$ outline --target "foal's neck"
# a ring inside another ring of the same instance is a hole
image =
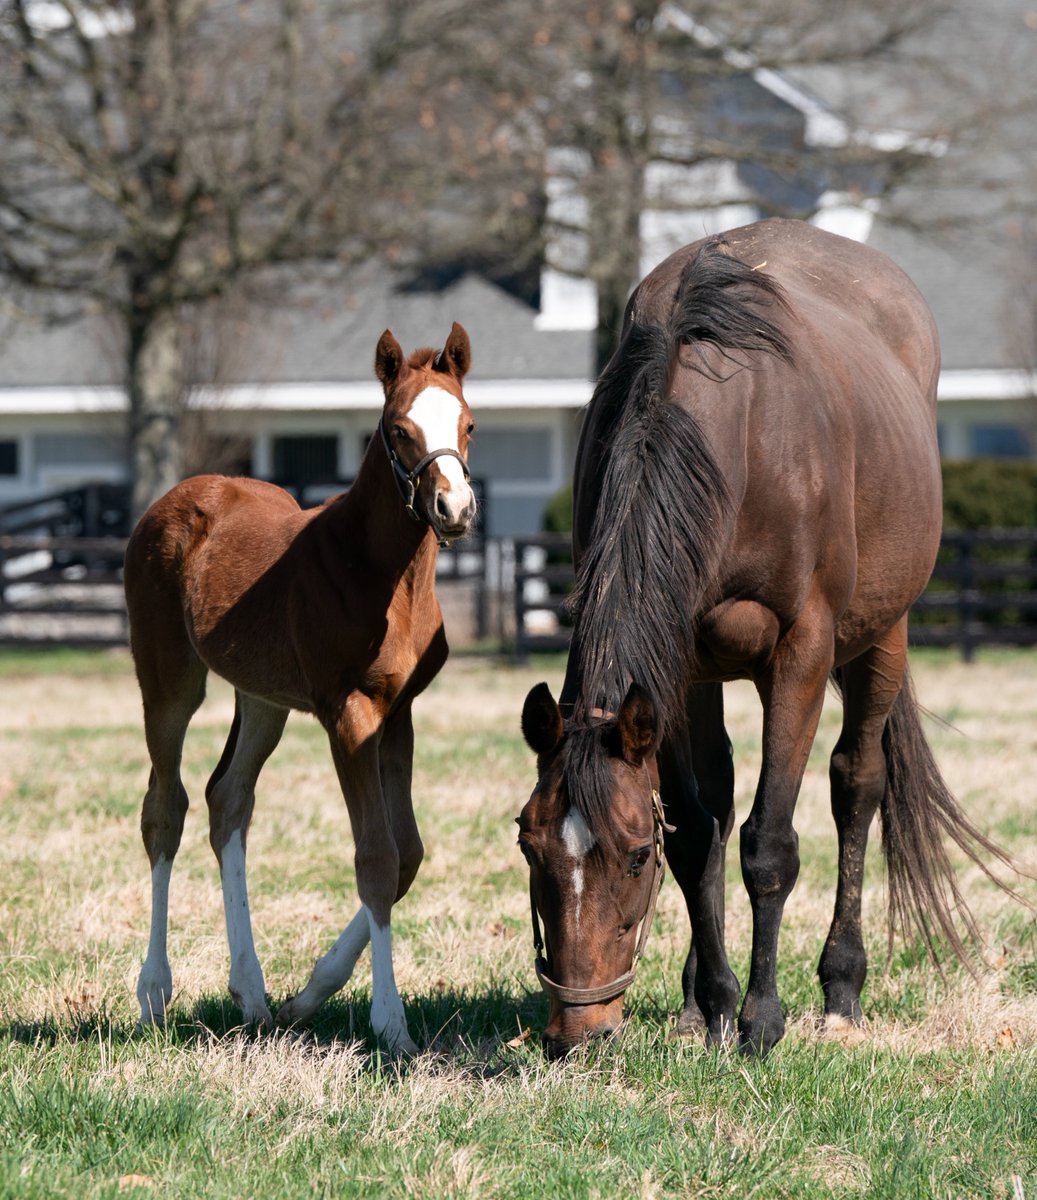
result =
[[[429,576],[433,582],[439,545],[429,526],[408,516],[381,439],[376,436],[371,439],[357,475],[349,490],[328,512],[329,522],[365,563],[389,574],[395,578]]]

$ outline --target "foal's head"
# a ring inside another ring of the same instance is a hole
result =
[[[585,726],[568,728],[546,684],[539,684],[528,695],[521,715],[524,737],[537,755],[538,781],[518,820],[520,848],[530,868],[530,895],[536,943],[541,942],[538,917],[543,923],[545,948],[538,946],[537,972],[550,999],[550,1016],[543,1036],[548,1053],[559,1056],[587,1037],[614,1032],[622,1021],[623,997],[643,942],[637,932],[644,917],[650,918],[662,869],[661,810],[658,805],[655,757],[657,730],[655,706],[645,692],[633,685],[616,714],[593,715]]]
[[[442,542],[450,541],[468,532],[477,507],[467,471],[467,451],[474,424],[462,391],[462,383],[471,363],[470,341],[464,328],[455,321],[443,350],[420,349],[407,358],[389,329],[382,334],[376,350],[375,371],[384,388],[385,402],[381,420],[382,435],[410,515],[427,523]]]

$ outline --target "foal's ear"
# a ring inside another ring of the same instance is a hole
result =
[[[377,345],[374,365],[376,376],[386,388],[397,378],[405,361],[402,349],[390,330],[386,329],[381,336]]]
[[[459,381],[463,380],[471,366],[471,351],[469,338],[463,326],[455,321],[442,351],[435,361],[437,370],[449,372],[455,375]]]
[[[527,743],[536,754],[543,755],[551,753],[562,741],[564,726],[560,708],[552,696],[548,685],[542,681],[529,692],[523,707],[521,719],[521,728]]]
[[[618,713],[617,727],[624,760],[635,766],[640,766],[648,755],[657,748],[658,734],[658,721],[656,707],[650,695],[636,683],[631,685]]]

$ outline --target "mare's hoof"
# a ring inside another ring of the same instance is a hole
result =
[[[706,1034],[706,1020],[697,1006],[693,1008],[685,1008],[679,1015],[668,1036],[674,1039],[694,1038],[699,1039],[704,1038]]]
[[[820,1034],[823,1040],[835,1042],[847,1047],[859,1045],[868,1037],[861,1021],[855,1021],[836,1013],[827,1013],[820,1028]]]

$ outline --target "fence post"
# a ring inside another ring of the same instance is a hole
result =
[[[974,635],[974,620],[977,611],[975,589],[974,551],[975,543],[973,532],[963,532],[960,548],[961,578],[959,600],[959,617],[961,628],[962,657],[965,663],[973,663],[976,641]]]
[[[525,665],[528,661],[528,648],[525,638],[525,584],[521,576],[525,551],[525,543],[517,537],[513,542],[514,550],[513,596],[515,628],[515,660],[518,665]]]

